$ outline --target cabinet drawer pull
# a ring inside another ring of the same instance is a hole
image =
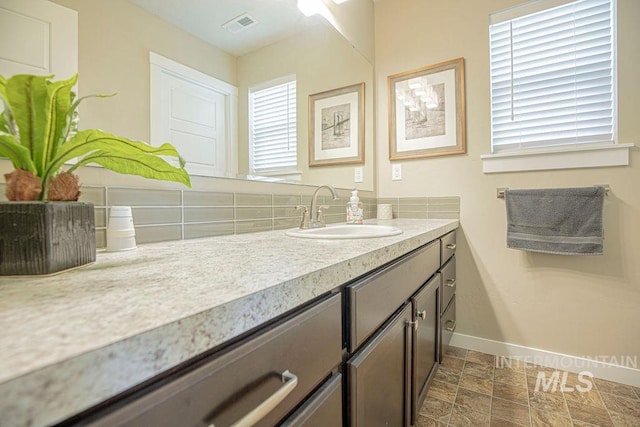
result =
[[[456,279],[447,279],[446,287],[447,286],[452,288],[456,286]]]
[[[456,249],[456,244],[454,243],[449,243],[451,244],[447,244],[446,247],[447,249],[454,250]]]
[[[255,408],[232,425],[232,427],[252,427],[268,414],[290,394],[296,386],[298,382],[298,377],[287,370],[281,374],[283,385],[274,393]],[[212,422],[208,427],[216,427]]]
[[[421,310],[423,311],[417,311],[416,316],[424,320],[426,320],[427,311],[425,310]]]
[[[446,330],[450,332],[454,332],[456,327],[456,321],[453,321],[449,320],[448,322],[447,320],[447,325],[452,324],[452,326],[448,327],[446,327]]]

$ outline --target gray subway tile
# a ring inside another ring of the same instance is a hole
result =
[[[185,223],[194,222],[223,221],[232,221],[234,218],[234,208],[230,206],[228,207],[184,207],[184,219]]]
[[[185,224],[184,229],[184,235],[185,239],[208,237],[215,236],[230,235],[234,233],[234,223],[231,221],[221,221],[223,222],[218,222],[194,224]]]
[[[399,203],[399,199],[397,198],[380,198],[376,199],[376,201],[377,204],[389,204],[396,205],[396,207]]]
[[[346,221],[346,215],[334,214],[325,214],[324,217],[325,223],[330,224],[341,223],[345,223]]]
[[[135,207],[131,209],[135,226],[142,225],[151,225],[172,224],[181,223],[182,214],[180,207],[168,207],[170,208],[161,207],[145,208]]]
[[[184,206],[233,206],[234,202],[234,197],[233,193],[215,192],[201,191],[185,190],[183,193]]]
[[[397,213],[397,217],[394,213],[394,218],[409,219],[428,219],[428,212],[424,211],[424,212],[411,211],[407,212],[401,211]]]
[[[428,201],[428,198],[424,197],[406,197],[402,198],[399,198],[399,204],[402,208],[402,206],[411,205],[427,205]]]
[[[273,206],[295,206],[301,204],[301,197],[298,195],[273,195]]]
[[[96,229],[96,248],[100,249],[105,248],[106,248],[106,229]]]
[[[402,213],[407,212],[428,212],[428,207],[425,203],[425,205],[400,205],[398,211],[398,212]]]
[[[109,206],[181,206],[181,192],[177,190],[139,189],[127,188],[108,188],[107,191]]]
[[[429,205],[427,209],[431,212],[459,212],[460,209],[458,204],[438,204],[434,205]]]
[[[235,206],[272,206],[272,194],[261,194],[239,193],[235,193]]]
[[[454,197],[429,197],[428,200],[429,205],[444,204],[455,204],[459,205],[460,203],[460,197],[456,196],[452,196]]]
[[[300,218],[278,218],[274,219],[274,229],[277,230],[294,228],[298,228],[300,225]]]
[[[236,221],[236,233],[240,234],[264,231],[268,231],[273,229],[273,221],[270,219],[263,220],[243,221]]]
[[[181,240],[182,236],[181,225],[146,226],[135,227],[136,235],[136,241],[138,244],[164,241]]]
[[[106,208],[102,208],[98,207],[94,208],[95,218],[95,226],[98,227],[106,227],[107,225],[107,217]]]
[[[96,206],[106,206],[106,191],[105,187],[81,186],[80,190],[81,194],[80,193],[79,201],[92,203]]]
[[[459,212],[439,212],[435,211],[437,212],[429,212],[428,215],[427,219],[458,219],[461,217],[460,216]]]
[[[301,214],[300,211],[296,210],[293,206],[289,206],[285,207],[274,207],[273,210],[273,217],[276,218],[281,218],[294,217],[299,218]]]
[[[272,208],[270,207],[235,207],[235,219],[238,220],[261,219],[272,218],[273,212]]]

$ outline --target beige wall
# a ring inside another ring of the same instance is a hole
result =
[[[332,28],[328,25],[320,25],[280,42],[238,58],[239,99],[238,104],[238,146],[239,172],[248,174],[249,157],[248,148],[248,87],[290,74],[295,74],[297,82],[297,110],[298,168],[302,173],[302,183],[324,183],[339,186],[348,186],[353,182],[355,165],[326,166],[309,168],[308,163],[309,150],[308,135],[308,95],[318,93],[363,82],[365,83],[365,157],[364,182],[352,185],[358,188],[372,191],[374,185],[373,122],[374,107],[373,96],[373,66],[357,52]]]
[[[490,152],[490,99],[488,49],[488,13],[518,4],[522,0],[384,0],[376,3],[376,61],[378,182],[378,197],[460,195],[462,203],[459,243],[458,333],[580,356],[615,355],[640,356],[640,182],[640,157],[637,149],[632,151],[631,166],[627,167],[493,174],[483,175],[480,155]],[[463,56],[466,62],[467,154],[437,158],[402,161],[403,181],[391,181],[391,164],[388,158],[387,75]],[[609,183],[612,190],[605,204],[605,255],[598,257],[575,257],[528,253],[505,248],[505,201],[496,198],[496,187],[526,188],[582,186]],[[637,71],[640,67],[640,51],[637,44],[640,39],[640,3],[636,0],[618,0],[619,142],[639,143],[640,133],[640,81]]]
[[[331,0],[323,0],[333,15],[334,22],[332,23],[335,27],[369,62],[374,63],[375,58],[374,35],[374,0],[353,0],[337,5]]]

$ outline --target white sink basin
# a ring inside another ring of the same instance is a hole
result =
[[[396,227],[383,225],[365,224],[338,224],[326,226],[322,228],[304,229],[295,229],[286,231],[285,235],[293,237],[316,239],[349,239],[370,238],[391,236],[401,234],[402,230]]]

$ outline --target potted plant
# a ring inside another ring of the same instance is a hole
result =
[[[78,177],[73,173],[78,167],[94,163],[119,173],[138,175],[147,178],[179,182],[190,187],[190,179],[184,168],[184,162],[171,144],[165,143],[158,147],[110,134],[99,129],[77,130],[77,107],[84,98],[76,98],[73,88],[77,80],[77,74],[68,80],[52,81],[52,76],[16,75],[8,79],[0,76],[0,107],[4,107],[0,117],[0,157],[9,159],[16,170],[5,175],[7,202],[0,203],[0,275],[25,274],[47,274],[95,261],[95,225],[93,205],[77,201],[80,194]],[[162,157],[178,159],[179,166],[174,166]]]

